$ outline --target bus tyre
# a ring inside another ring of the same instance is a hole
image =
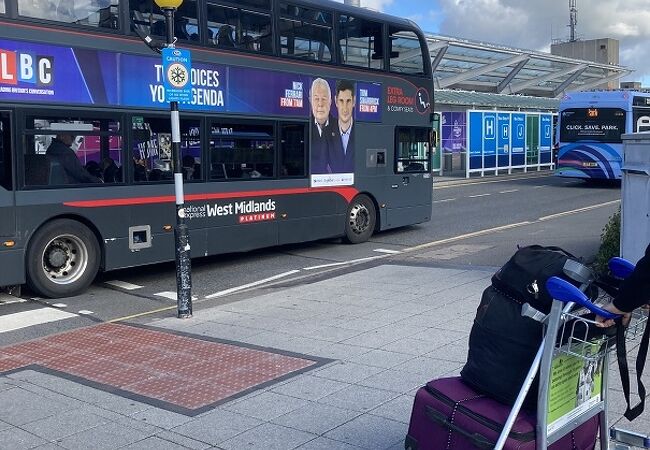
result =
[[[47,223],[37,230],[28,247],[27,256],[27,282],[29,287],[40,295],[51,298],[69,297],[80,294],[87,289],[94,279],[99,269],[100,248],[95,235],[85,226],[77,221],[66,219],[59,219]]]
[[[375,206],[371,199],[365,195],[359,195],[353,199],[348,208],[346,220],[344,240],[349,243],[355,244],[367,241],[374,232],[376,223],[376,211]]]

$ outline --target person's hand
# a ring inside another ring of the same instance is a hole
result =
[[[615,314],[622,315],[623,319],[622,323],[626,326],[630,321],[631,313],[627,313],[616,308],[613,303],[603,306],[603,309],[610,312]],[[612,319],[606,319],[602,317],[597,315],[596,318],[597,326],[606,328],[607,327],[612,327],[616,322]]]

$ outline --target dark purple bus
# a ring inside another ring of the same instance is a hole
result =
[[[191,50],[191,97],[181,105],[181,150],[192,257],[198,257],[340,236],[350,243],[364,242],[376,231],[429,221],[432,207],[431,146],[433,87],[429,52],[423,33],[410,21],[328,1],[304,0],[184,0],[175,17],[176,47]],[[31,0],[0,0],[0,287],[28,284],[38,294],[52,298],[76,295],[86,289],[98,272],[173,260],[175,215],[170,123],[161,57],[151,50],[138,35],[164,41],[164,17],[152,0],[97,0],[46,2]]]

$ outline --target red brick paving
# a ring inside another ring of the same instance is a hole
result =
[[[165,402],[183,408],[192,410],[208,406],[261,384],[314,365],[315,361],[220,343],[211,342],[173,334],[118,324],[103,324],[68,332],[28,342],[0,348],[0,373],[32,364],[36,364],[138,395]]]

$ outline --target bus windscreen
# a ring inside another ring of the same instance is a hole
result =
[[[582,141],[587,141],[609,143],[622,143],[621,136],[625,131],[625,124],[626,114],[624,110],[619,108],[603,108],[593,107],[591,108],[571,108],[562,111],[560,121],[560,142],[568,143]]]

